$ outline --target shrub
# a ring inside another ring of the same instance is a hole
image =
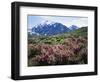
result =
[[[38,44],[39,45],[31,44],[29,46],[29,57],[31,58],[31,62],[32,64],[30,65],[59,65],[74,64],[86,64],[87,62],[87,39],[82,37],[74,38],[76,37],[72,37],[65,39],[63,44],[54,44],[56,45],[50,44],[44,44],[44,43],[40,45]],[[63,39],[58,39],[61,40]],[[33,63],[36,62],[35,64]]]

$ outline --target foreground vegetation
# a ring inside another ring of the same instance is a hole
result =
[[[54,65],[64,65],[81,64],[87,64],[87,27],[83,27],[79,29],[72,32],[61,34],[50,36],[33,36],[35,35],[31,36],[29,34],[28,43],[28,66],[37,66]]]

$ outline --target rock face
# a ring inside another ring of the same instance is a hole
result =
[[[68,27],[62,24],[63,23],[53,22],[46,21],[42,23],[35,26],[31,29],[31,34],[42,35],[48,36],[53,35],[59,34],[72,31],[78,29],[78,27],[74,25],[73,25],[70,27]]]

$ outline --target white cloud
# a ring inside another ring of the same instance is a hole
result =
[[[32,27],[37,25],[41,23],[41,24],[45,22],[45,21],[49,21],[46,23],[50,23],[57,22],[62,23],[62,24],[67,26],[68,27],[72,26],[70,25],[75,25],[79,27],[86,26],[88,26],[88,18],[86,17],[77,17],[71,16],[73,17],[65,16],[30,16],[29,23],[28,24],[28,28],[32,28]]]
[[[45,20],[57,22],[59,22],[69,27],[69,26],[74,25],[76,25],[80,27],[84,26],[88,26],[88,18],[86,17],[65,17],[51,16],[40,16]]]

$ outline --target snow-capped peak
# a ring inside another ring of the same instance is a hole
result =
[[[45,21],[43,21],[39,24],[44,25],[51,25],[55,23],[55,22],[47,20]]]
[[[69,27],[66,26],[61,23],[57,22],[50,21],[46,20],[47,21],[43,21],[39,23],[39,24],[34,26],[32,29],[32,34],[35,34],[39,36],[40,35],[45,35],[46,36],[53,35],[66,32],[72,31],[77,29],[79,28],[75,25],[73,25]]]
[[[57,23],[52,21],[46,20],[44,21],[43,21],[36,25],[34,25],[34,28],[38,28],[38,26],[42,27],[46,25],[51,25]]]

